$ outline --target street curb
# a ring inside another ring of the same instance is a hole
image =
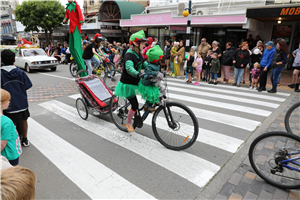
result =
[[[222,188],[227,181],[231,178],[234,172],[248,155],[248,151],[251,144],[255,138],[264,133],[265,133],[268,128],[272,123],[286,108],[295,97],[298,93],[292,93],[273,113],[262,122],[261,126],[258,127],[249,137],[245,142],[243,146],[236,152],[212,179],[201,191],[197,197],[194,198],[198,200],[214,199],[215,197]],[[198,136],[201,137],[201,135]]]

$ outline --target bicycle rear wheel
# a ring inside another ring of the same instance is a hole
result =
[[[120,81],[121,77],[122,74],[120,70],[117,70],[113,69],[112,71],[111,69],[109,76],[105,72],[103,80],[104,82],[111,91],[114,91],[118,82]]]
[[[155,136],[159,142],[167,148],[174,150],[183,150],[188,148],[194,144],[197,139],[199,128],[198,122],[196,117],[192,111],[186,106],[180,103],[174,102],[166,102],[166,109],[167,113],[165,114],[163,106],[160,106],[155,112],[153,116],[152,123],[152,128]],[[170,126],[168,123],[169,120]]]
[[[111,75],[111,71],[115,69],[114,66],[114,64],[110,62],[104,64],[106,65],[104,71],[105,75],[104,76],[110,77]]]
[[[123,126],[127,124],[127,118],[128,112],[131,107],[131,106],[130,102],[126,99],[120,98],[116,96],[113,95],[113,96],[110,101],[110,115],[113,122],[119,129],[125,132],[128,132],[127,128]],[[113,103],[114,99],[118,100],[116,101],[118,102]]]
[[[252,143],[249,150],[249,159],[252,167],[257,174],[264,180],[270,184],[284,189],[296,189],[300,188],[300,165],[294,162],[299,162],[300,158],[300,137],[286,132],[270,132],[262,135],[255,139]],[[294,161],[284,162],[287,160],[291,158],[299,158]],[[290,168],[294,168],[296,170],[288,169]]]
[[[299,102],[290,107],[285,116],[285,127],[288,133],[289,132],[299,136],[300,134],[300,102]]]

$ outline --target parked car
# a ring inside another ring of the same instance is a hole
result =
[[[56,71],[57,67],[59,63],[57,59],[56,58],[47,56],[47,55],[43,49],[39,48],[20,48],[15,51],[16,56],[15,59],[15,65],[20,68],[24,68],[28,73],[32,72],[32,70],[37,69],[43,69],[50,68],[52,72],[53,71]]]

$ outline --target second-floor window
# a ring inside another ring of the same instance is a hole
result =
[[[94,5],[94,0],[90,0],[90,5]]]

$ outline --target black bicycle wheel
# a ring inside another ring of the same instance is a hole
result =
[[[114,66],[114,64],[110,62],[106,63],[106,64],[104,72],[105,73],[104,76],[111,77],[111,71],[115,69]]]
[[[270,184],[280,188],[287,189],[296,189],[300,188],[300,172],[296,170],[299,170],[300,170],[300,165],[290,161],[284,164],[288,166],[288,167],[284,166],[282,162],[285,160],[292,158],[299,158],[294,161],[299,162],[300,158],[300,141],[300,137],[290,133],[284,132],[270,132],[262,135],[255,139],[252,143],[249,150],[249,159],[252,167],[257,174],[264,180]],[[291,167],[297,169],[295,170],[288,169]]]
[[[71,62],[69,68],[70,74],[74,77],[76,77],[76,72],[77,74],[78,68],[76,62]]]
[[[174,150],[183,150],[188,148],[194,144],[197,139],[199,130],[198,120],[192,111],[186,106],[180,103],[174,102],[167,102],[166,107],[167,113],[167,118],[162,105],[155,112],[153,116],[152,123],[152,128],[155,136],[159,142],[167,148]],[[167,121],[168,116],[171,126],[170,127]]]
[[[87,106],[85,102],[82,98],[77,98],[76,103],[76,108],[79,115],[82,119],[86,120],[88,117],[88,111]]]
[[[121,98],[114,96],[113,96],[110,101],[110,115],[113,122],[119,129],[125,132],[128,132],[127,128],[123,126],[127,124],[127,118],[128,112],[131,107],[131,106],[130,102],[126,99]]]
[[[107,76],[109,75],[105,73],[104,76],[103,80],[104,82],[111,91],[114,91],[118,82],[120,81],[121,77],[122,74],[120,70],[116,70],[114,69],[110,71],[110,76]]]
[[[285,127],[288,133],[289,132],[299,136],[300,134],[300,102],[299,102],[290,107],[285,116]]]

